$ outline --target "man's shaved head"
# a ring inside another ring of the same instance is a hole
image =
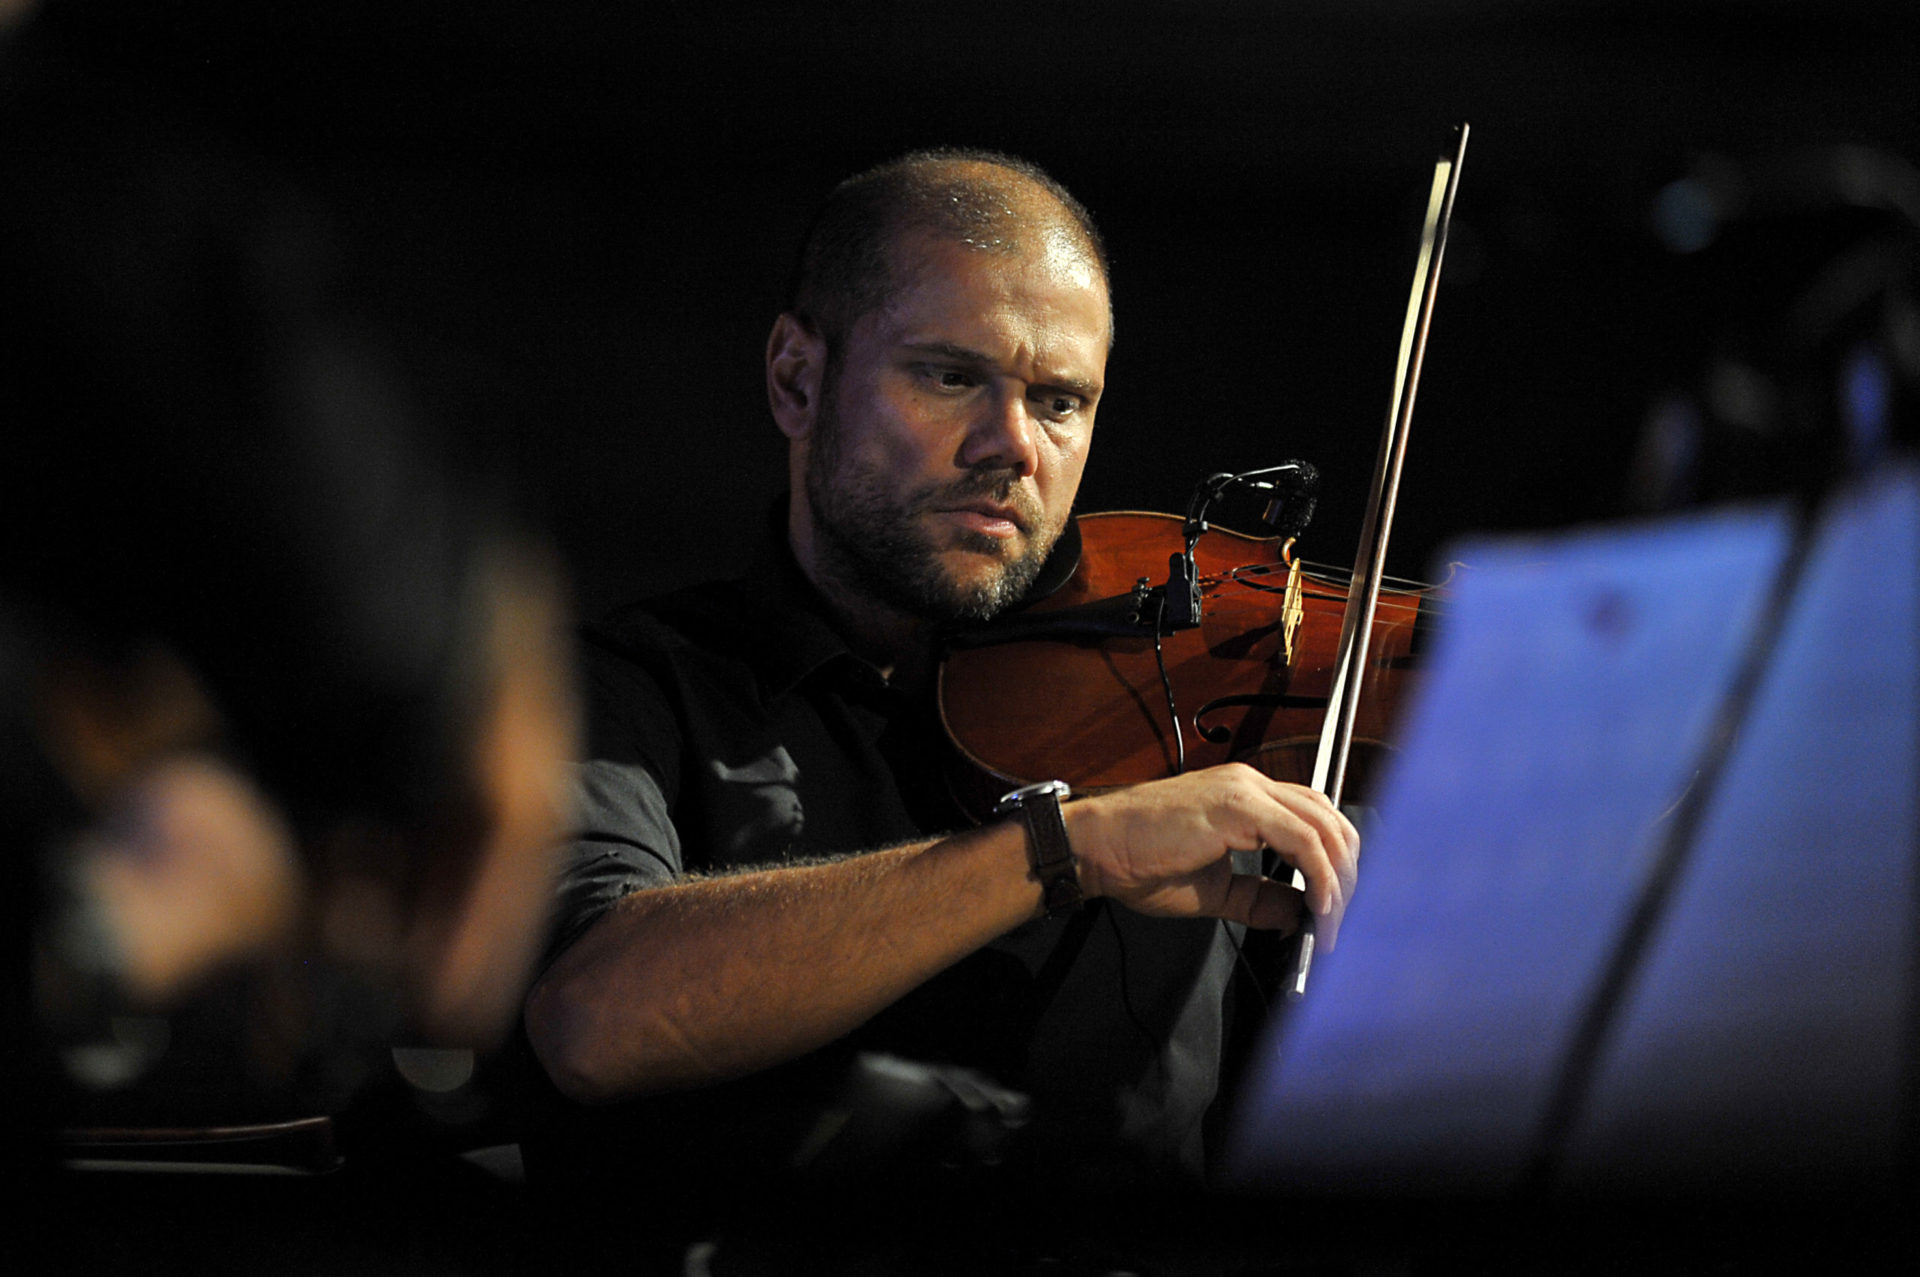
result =
[[[892,251],[907,235],[919,234],[985,252],[1009,254],[1038,249],[1050,239],[1086,256],[1111,290],[1105,245],[1089,211],[1058,182],[1032,162],[989,150],[938,148],[912,152],[847,179],[832,191],[814,223],[803,248],[788,309],[825,337],[831,356],[859,317],[881,307],[910,280],[901,278]]]

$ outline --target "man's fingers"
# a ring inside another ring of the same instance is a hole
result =
[[[1262,877],[1237,875],[1229,891],[1230,906],[1239,905],[1244,910],[1232,918],[1256,929],[1278,931],[1289,936],[1297,931],[1307,906],[1303,891],[1288,883]],[[1334,948],[1343,910],[1336,910],[1322,920],[1315,922],[1313,943],[1318,951],[1329,952]]]
[[[1195,909],[1265,929],[1291,930],[1301,916],[1302,894],[1280,883],[1232,876],[1229,853],[1265,846],[1304,876],[1305,906],[1325,922],[1320,929],[1331,938],[1356,883],[1357,837],[1353,827],[1325,796],[1302,786],[1276,781],[1243,764],[1229,764],[1089,797],[1068,809],[1069,831],[1081,860],[1081,880],[1091,894],[1109,895],[1147,914],[1182,914]]]
[[[1332,917],[1342,910],[1357,884],[1358,832],[1325,796],[1312,789],[1276,781],[1273,796],[1282,810],[1301,827],[1294,839],[1269,837],[1267,843],[1307,877],[1316,914]]]
[[[1302,894],[1290,886],[1259,875],[1234,874],[1229,884],[1223,917],[1255,929],[1280,931],[1290,934],[1297,929],[1305,906]]]
[[[1321,823],[1297,801],[1293,803],[1281,802],[1276,804],[1261,832],[1264,842],[1285,862],[1307,878],[1307,898],[1315,913],[1324,916],[1337,911],[1343,904],[1347,887],[1335,857],[1344,857],[1344,842],[1335,825]]]
[[[1310,808],[1323,812],[1331,819],[1332,827],[1337,830],[1338,842],[1346,848],[1350,860],[1357,862],[1360,846],[1360,837],[1357,829],[1348,818],[1329,797],[1312,788],[1284,782],[1273,782],[1289,792],[1306,799]]]

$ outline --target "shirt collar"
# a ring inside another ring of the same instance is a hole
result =
[[[787,529],[787,501],[784,496],[776,502],[741,585],[757,603],[762,623],[753,641],[751,662],[764,691],[770,698],[787,693],[812,677],[851,676],[880,687],[885,681],[876,668],[852,652],[833,625],[824,600],[800,568],[792,552]]]

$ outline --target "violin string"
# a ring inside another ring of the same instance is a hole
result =
[[[1289,587],[1269,584],[1248,578],[1269,575],[1278,570],[1271,564],[1249,564],[1235,567],[1218,576],[1201,578],[1202,586],[1236,585],[1252,591],[1284,595]],[[1425,620],[1434,621],[1446,614],[1445,596],[1438,585],[1414,585],[1410,588],[1401,589],[1401,594],[1418,600],[1415,604],[1401,603],[1383,593],[1380,602],[1381,608],[1390,614],[1398,608],[1416,606]],[[1310,586],[1303,591],[1303,598],[1343,601],[1346,595],[1323,592]],[[1334,587],[1336,583],[1308,576],[1307,581]]]
[[[1278,574],[1286,570],[1287,565],[1263,562],[1254,562],[1234,566],[1199,578],[1203,585],[1231,582],[1255,588],[1273,588],[1253,586],[1246,577]],[[1423,582],[1391,576],[1382,576],[1383,584],[1398,592],[1422,597],[1442,591],[1454,575],[1465,565],[1455,561],[1448,564],[1447,579],[1437,583]],[[1305,581],[1324,585],[1339,590],[1345,590],[1350,582],[1352,569],[1303,561],[1301,565]]]

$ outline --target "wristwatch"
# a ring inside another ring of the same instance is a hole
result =
[[[995,815],[1006,816],[1019,811],[1027,827],[1029,858],[1032,873],[1041,885],[1048,915],[1055,918],[1076,909],[1085,898],[1077,873],[1077,864],[1067,833],[1060,805],[1072,792],[1066,782],[1055,779],[1025,786],[1003,796],[994,807]]]

